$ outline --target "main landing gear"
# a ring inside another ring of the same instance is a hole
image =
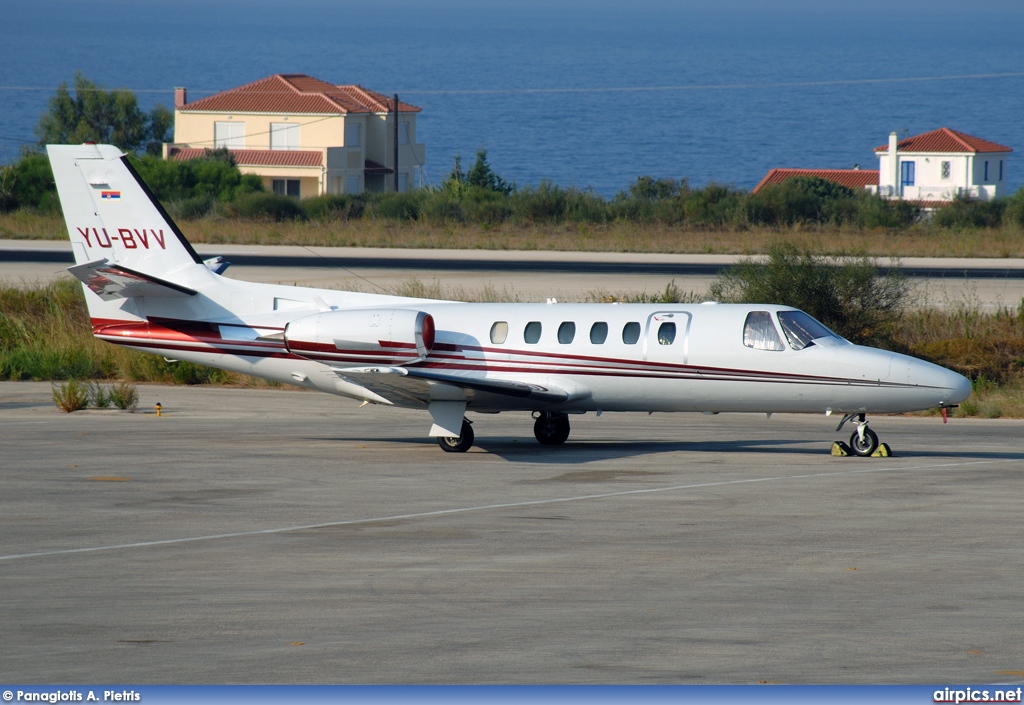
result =
[[[857,427],[850,437],[849,448],[855,455],[863,457],[870,457],[879,447],[879,440],[877,434],[868,427],[865,413],[853,413],[845,415],[836,430],[840,431],[847,421],[857,418]]]
[[[462,453],[467,452],[473,444],[475,436],[469,420],[464,418],[462,422],[461,431],[461,435],[457,437],[438,437],[437,441],[441,449],[447,452],[455,452]]]
[[[546,445],[560,445],[565,443],[570,434],[570,423],[567,415],[560,412],[534,412],[535,423],[534,428],[535,436],[540,443]]]

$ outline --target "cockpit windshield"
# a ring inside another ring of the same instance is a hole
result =
[[[839,336],[815,319],[803,311],[778,311],[778,318],[787,339],[792,349],[800,350],[813,345],[815,340],[823,338],[830,338],[838,340],[843,340]]]

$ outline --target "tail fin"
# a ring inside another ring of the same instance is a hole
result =
[[[162,278],[180,269],[202,263],[201,259],[147,187],[124,154],[113,145],[48,145],[47,149],[77,266],[103,261],[135,273]]]

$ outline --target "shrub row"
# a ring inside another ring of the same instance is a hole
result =
[[[686,180],[641,177],[610,199],[586,189],[564,188],[550,182],[519,188],[493,173],[482,149],[473,167],[464,174],[459,162],[438,188],[399,193],[366,193],[355,195],[326,195],[300,201],[286,196],[264,192],[259,177],[241,174],[227,150],[210,150],[205,158],[178,163],[147,155],[134,161],[137,170],[174,218],[195,219],[210,215],[280,221],[381,219],[439,224],[462,223],[488,227],[508,222],[519,224],[606,223],[621,221],[701,228],[788,227],[803,225],[847,226],[865,229],[905,229],[921,220],[921,209],[910,202],[885,200],[817,178],[796,178],[750,193],[717,183],[693,189]],[[43,154],[28,154],[15,164],[0,168],[0,212],[23,208],[55,213],[59,209],[48,161]],[[1024,188],[1010,198],[992,202],[957,201],[935,212],[933,224],[947,229],[962,230],[1024,226]]]

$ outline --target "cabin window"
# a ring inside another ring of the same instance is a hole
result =
[[[508,334],[508,323],[504,321],[498,321],[491,326],[490,333],[490,339],[492,344],[502,344],[506,342]]]
[[[539,342],[542,330],[542,323],[534,321],[527,324],[524,330],[524,341],[529,344],[535,344]]]
[[[561,344],[572,344],[576,330],[576,326],[574,322],[562,322],[559,327],[557,334],[558,342]]]
[[[785,349],[780,337],[769,312],[765,311],[754,311],[747,314],[744,327],[743,344],[747,347],[759,350],[780,351]]]
[[[607,338],[608,332],[608,324],[605,322],[595,322],[590,329],[590,339],[591,343],[597,345],[604,344]]]
[[[672,345],[676,336],[676,324],[673,322],[663,322],[658,329],[658,343],[661,345]]]
[[[808,314],[802,311],[779,311],[778,316],[784,332],[793,350],[800,350],[815,344],[814,340],[822,338],[840,338],[836,334]]]
[[[624,325],[622,333],[622,339],[623,343],[630,345],[638,343],[641,331],[641,325],[637,322],[630,322]]]

